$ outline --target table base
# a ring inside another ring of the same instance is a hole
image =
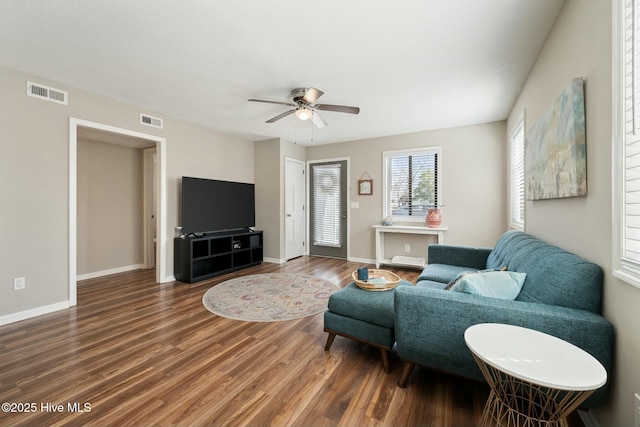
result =
[[[532,384],[509,375],[490,366],[473,354],[476,361],[491,388],[491,392],[484,409],[480,423],[480,427],[567,427],[566,417],[594,392],[592,391],[573,391],[561,390]]]

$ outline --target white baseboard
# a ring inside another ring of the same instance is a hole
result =
[[[263,262],[270,263],[282,264],[286,263],[287,260],[285,259],[277,259],[264,257],[263,260]]]
[[[354,257],[351,257],[347,260],[350,262],[355,262],[367,264],[375,264],[375,260],[373,259],[358,258]]]
[[[96,272],[83,274],[81,275],[77,275],[77,281],[85,280],[109,275],[124,272],[131,271],[145,268],[144,264],[137,264],[135,265],[125,266]]]
[[[64,301],[62,302],[56,303],[19,312],[10,314],[8,315],[0,316],[0,325],[4,325],[28,319],[42,315],[51,313],[57,311],[66,309],[70,307],[69,301]]]

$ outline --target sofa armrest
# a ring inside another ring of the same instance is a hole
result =
[[[492,249],[488,248],[434,244],[428,245],[428,264],[443,264],[470,267],[476,269],[482,269],[486,268],[487,259]]]
[[[403,360],[475,379],[484,379],[464,340],[464,333],[467,328],[477,323],[502,323],[525,327],[553,335],[584,349],[602,363],[610,377],[614,333],[612,324],[602,316],[588,311],[528,302],[503,300],[444,290],[406,286],[396,288],[394,300],[394,316],[398,354]],[[594,408],[605,400],[608,384],[598,390],[583,404],[583,408]]]

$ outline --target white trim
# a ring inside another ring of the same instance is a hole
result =
[[[143,206],[142,213],[143,235],[142,243],[143,247],[143,262],[144,268],[155,268],[155,259],[154,254],[155,238],[151,238],[155,234],[152,221],[153,205],[152,201],[155,197],[154,193],[156,181],[152,178],[155,176],[155,170],[156,148],[152,147],[143,149]]]
[[[509,173],[508,180],[508,188],[509,210],[508,212],[509,224],[510,228],[517,230],[524,231],[526,222],[526,184],[521,195],[523,199],[523,210],[522,214],[523,220],[522,222],[513,220],[513,209],[514,199],[513,195],[514,191],[513,186],[513,143],[515,134],[522,128],[522,148],[523,154],[522,165],[523,179],[524,181],[525,161],[526,131],[526,121],[525,110],[523,110],[509,132],[509,139],[508,144],[509,152],[508,159],[509,163],[508,168]]]
[[[387,202],[387,192],[388,182],[387,166],[388,158],[393,155],[401,155],[404,153],[430,153],[435,152],[437,155],[437,184],[438,204],[442,206],[444,200],[443,195],[442,174],[443,154],[442,146],[438,145],[396,150],[388,150],[382,152],[382,200],[382,218],[389,216],[387,213],[388,209]],[[402,216],[393,219],[399,222],[407,223],[416,222],[423,222],[425,221],[424,217],[408,217]]]
[[[78,281],[96,278],[119,273],[137,270],[144,269],[146,265],[142,264],[136,264],[132,265],[114,268],[106,270],[89,273],[78,275],[76,277]]]
[[[640,288],[640,267],[629,261],[623,260],[623,252],[625,221],[624,215],[625,209],[625,201],[623,195],[625,188],[624,180],[625,166],[624,160],[626,139],[625,122],[626,109],[624,88],[625,82],[625,41],[623,35],[625,24],[625,3],[621,0],[613,0],[612,5],[612,237],[612,258],[613,276],[633,286]]]
[[[34,308],[19,312],[8,314],[9,315],[0,316],[0,325],[4,325],[24,320],[43,315],[62,310],[66,309],[70,307],[70,301],[65,301],[43,306]]]
[[[69,305],[73,306],[77,305],[77,280],[76,276],[77,272],[77,123],[74,118],[70,118],[69,133],[69,225],[69,269],[68,273],[69,277]]]
[[[612,201],[612,226],[613,246],[612,250],[613,260],[612,265],[614,270],[613,274],[616,278],[621,259],[621,236],[622,230],[621,217],[619,213],[623,211],[623,199],[621,195],[622,190],[623,150],[622,143],[624,136],[623,120],[624,114],[624,101],[623,78],[622,73],[624,73],[623,56],[624,43],[622,39],[622,26],[625,18],[620,15],[624,9],[621,0],[613,0],[612,5],[612,102]]]
[[[70,117],[69,122],[69,248],[69,304],[72,306],[77,304],[77,184],[77,127],[84,127],[149,140],[155,142],[156,146],[158,174],[156,178],[157,182],[158,195],[156,211],[157,216],[156,227],[157,243],[156,250],[157,265],[156,272],[156,280],[159,284],[172,281],[170,277],[166,275],[166,251],[168,236],[166,229],[167,216],[166,153],[166,138],[86,120]]]
[[[282,259],[278,259],[272,258],[263,257],[263,262],[268,263],[283,264],[287,262],[287,260],[283,258]]]
[[[370,259],[353,257],[348,259],[349,262],[354,262],[366,264],[375,264],[375,260],[374,259]]]

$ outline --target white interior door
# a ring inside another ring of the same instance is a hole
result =
[[[287,260],[301,256],[305,254],[305,236],[306,232],[305,213],[305,163],[293,159],[285,158],[285,257]]]

